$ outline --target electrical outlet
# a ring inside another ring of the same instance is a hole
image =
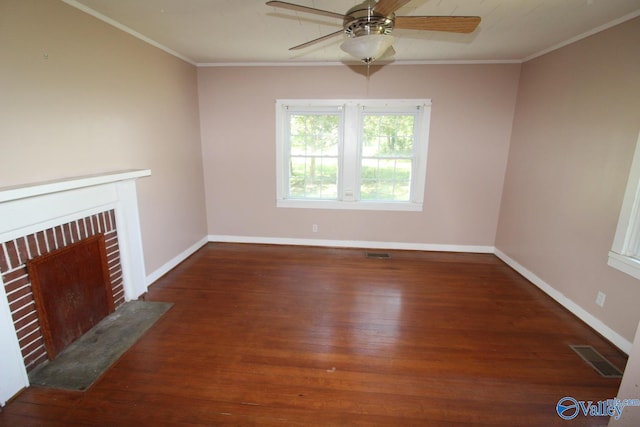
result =
[[[312,232],[316,233],[317,231],[318,233],[318,226],[317,224],[313,224],[312,227]]]
[[[599,291],[596,298],[596,304],[601,307],[603,307],[605,302],[606,296],[606,294],[600,291]]]

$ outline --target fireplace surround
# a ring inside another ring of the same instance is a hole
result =
[[[114,308],[124,303],[124,290],[122,284],[122,273],[118,245],[115,213],[112,209],[0,243],[0,273],[26,369],[29,371],[47,358],[52,359],[61,348],[62,342],[55,346],[52,342],[60,339],[68,345],[71,338],[52,337],[51,328],[57,329],[55,321],[50,324],[47,314],[65,314],[67,310],[55,310],[54,303],[55,295],[47,295],[47,298],[40,298],[43,283],[38,273],[40,265],[50,256],[55,256],[61,251],[68,250],[91,239],[101,239],[105,246],[106,270],[108,274],[104,281],[109,283],[109,292],[105,297],[111,301],[110,308]],[[67,270],[67,278],[59,281],[58,289],[65,286],[64,280],[71,283],[78,281],[73,276],[83,272],[69,264],[71,259],[61,259],[53,264]],[[65,299],[71,301],[79,298],[69,294]],[[69,331],[72,336],[79,337],[77,333]],[[57,331],[62,334],[66,335],[65,331]],[[87,281],[86,277],[81,281]]]
[[[17,187],[0,188],[0,349],[0,405],[4,405],[7,400],[29,384],[27,371],[47,358],[40,322],[36,314],[31,281],[26,265],[30,260],[91,237],[102,235],[105,243],[108,274],[114,308],[129,300],[137,298],[147,290],[141,239],[135,179],[151,175],[150,170],[129,170],[97,175],[86,176]]]

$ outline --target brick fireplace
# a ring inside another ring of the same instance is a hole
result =
[[[47,358],[47,353],[44,346],[42,326],[37,313],[30,279],[26,265],[26,261],[44,255],[100,233],[104,233],[112,295],[116,308],[125,301],[116,223],[115,218],[115,210],[111,210],[102,212],[14,239],[0,244],[0,269],[4,286],[26,369],[29,371]]]
[[[27,372],[48,358],[41,325],[36,308],[31,280],[26,266],[29,261],[94,236],[103,235],[111,294],[115,309],[126,301],[137,298],[146,291],[146,274],[144,269],[135,180],[151,174],[147,169],[75,178],[21,187],[0,188],[0,349],[0,405],[28,384]]]

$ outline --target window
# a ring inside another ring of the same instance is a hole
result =
[[[622,271],[636,278],[640,279],[640,135],[639,135],[625,193],[622,207],[611,251],[609,253],[609,265]]]
[[[278,207],[422,211],[425,181],[430,111],[430,100],[280,100],[276,102],[277,180],[277,203]]]

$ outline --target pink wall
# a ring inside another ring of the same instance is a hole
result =
[[[640,316],[640,287],[637,280],[607,266],[607,255],[612,243],[640,124],[640,52],[637,45],[640,40],[640,17],[628,22],[526,63],[522,68],[496,246],[502,251],[582,308],[631,342]],[[598,291],[606,292],[607,298],[603,309],[594,303]]]
[[[206,235],[198,110],[196,68],[57,0],[1,0],[0,9],[0,187],[126,169],[152,169],[152,176],[137,180],[146,269],[150,274]]]
[[[377,70],[370,78],[343,66],[297,67],[199,68],[198,73],[200,110],[209,234],[229,236],[316,239],[460,245],[494,245],[520,66],[512,64],[488,65],[451,65],[387,66]],[[424,212],[386,212],[296,209],[276,208],[275,145],[275,101],[280,98],[428,98],[433,100]],[[312,233],[312,224],[319,224],[319,233]]]

